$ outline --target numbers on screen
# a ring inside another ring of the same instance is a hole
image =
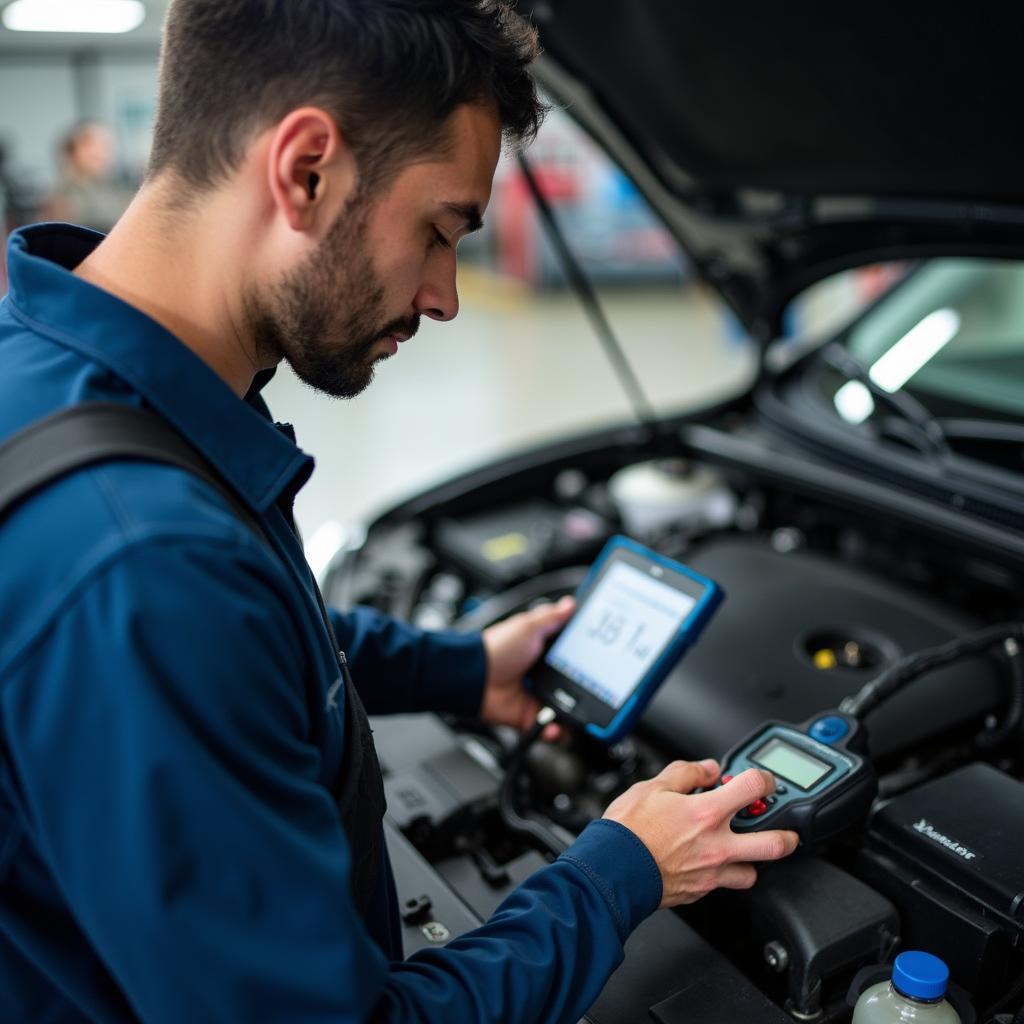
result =
[[[626,616],[605,608],[587,629],[587,636],[609,648],[616,646],[626,633],[627,637],[623,647],[624,652],[642,660],[650,653],[650,645],[642,640],[648,626],[643,621],[632,626]]]
[[[587,632],[590,637],[609,647],[614,646],[620,636],[626,621],[625,616],[605,609],[598,620]]]
[[[626,646],[626,650],[638,658],[643,659],[650,653],[650,645],[642,643],[642,637],[646,629],[646,623],[639,623],[636,627]]]

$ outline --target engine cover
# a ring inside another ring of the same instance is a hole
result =
[[[686,558],[689,565],[723,585],[727,598],[701,638],[665,682],[643,718],[644,726],[681,758],[720,756],[767,719],[800,722],[837,705],[896,658],[973,631],[979,623],[915,592],[842,563],[806,551],[778,552],[762,539],[733,537],[715,540],[694,549]],[[979,718],[999,704],[1001,690],[998,675],[988,658],[976,658],[946,667],[916,681],[867,718],[871,754],[877,758],[905,750],[927,738]],[[857,653],[859,668],[837,662],[830,652],[849,643]]]

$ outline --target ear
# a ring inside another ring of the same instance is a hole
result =
[[[331,222],[355,187],[355,162],[333,117],[324,110],[312,106],[291,111],[273,130],[268,161],[269,187],[275,205],[290,228],[295,231],[308,232]]]

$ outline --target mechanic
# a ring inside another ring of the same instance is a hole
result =
[[[148,180],[109,237],[52,223],[18,231],[9,241],[10,293],[0,308],[0,441],[61,408],[96,400],[151,408],[205,455],[259,520],[273,551],[238,518],[224,497],[191,473],[155,462],[116,461],[73,472],[16,506],[0,527],[0,1016],[2,1021],[576,1021],[622,958],[625,938],[655,908],[689,902],[718,886],[749,887],[756,863],[794,850],[793,833],[732,834],[730,815],[773,788],[770,775],[752,770],[715,791],[716,763],[676,763],[618,798],[563,856],[521,885],[481,929],[403,961],[394,885],[382,839],[383,788],[364,714],[437,710],[526,728],[539,710],[521,686],[523,673],[571,611],[571,600],[516,616],[477,636],[422,633],[364,609],[330,615],[352,672],[344,679],[319,613],[312,578],[290,524],[293,499],[313,468],[287,426],[272,423],[258,391],[281,359],[315,389],[352,397],[369,385],[376,364],[413,336],[422,315],[446,322],[457,314],[455,247],[485,210],[501,144],[529,142],[544,114],[528,69],[537,49],[532,30],[496,0],[172,0],[165,32],[157,123]],[[339,811],[344,786],[358,786],[354,815]]]

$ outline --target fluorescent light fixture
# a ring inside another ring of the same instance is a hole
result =
[[[854,380],[846,383],[837,391],[834,397],[834,403],[838,412],[843,419],[852,424],[861,424],[876,410],[874,400],[869,390],[861,381]]]
[[[144,21],[146,10],[141,0],[15,0],[2,11],[2,23],[10,31],[121,34],[134,30]]]
[[[954,309],[944,308],[933,312],[924,318],[882,356],[869,370],[871,380],[884,390],[893,393],[897,391],[951,341],[960,328],[961,317]]]

